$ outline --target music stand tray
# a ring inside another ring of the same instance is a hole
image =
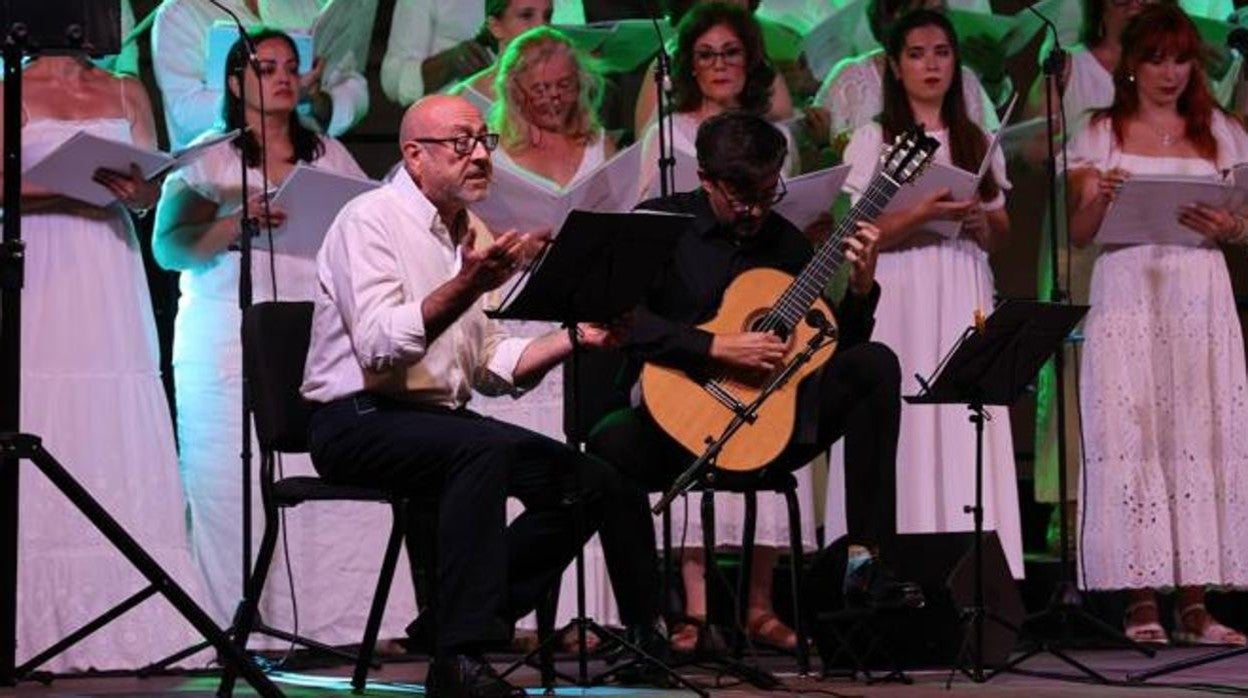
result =
[[[974,682],[984,682],[992,676],[985,674],[983,660],[984,620],[990,619],[1016,634],[1020,629],[985,607],[982,575],[983,499],[983,437],[986,405],[1011,406],[1027,389],[1048,357],[1056,352],[1088,310],[1088,306],[1008,300],[998,306],[987,320],[968,328],[939,366],[931,380],[919,379],[922,389],[919,394],[903,397],[908,404],[967,405],[976,434],[975,501],[963,509],[974,516],[974,549],[973,604],[962,611],[962,622],[970,624],[972,631],[965,639],[949,681],[960,667]],[[962,663],[969,654],[972,669],[963,668]]]

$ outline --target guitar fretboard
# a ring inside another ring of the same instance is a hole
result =
[[[832,234],[819,248],[812,259],[781,296],[769,313],[761,329],[783,329],[784,334],[788,334],[802,319],[845,260],[844,251],[844,240],[855,232],[859,221],[875,219],[883,210],[901,185],[883,171],[878,171],[859,201],[852,207],[848,215],[840,221]]]

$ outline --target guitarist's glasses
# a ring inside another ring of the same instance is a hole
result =
[[[721,181],[717,183],[722,193],[733,212],[739,215],[748,215],[761,213],[783,200],[787,194],[787,187],[782,176],[777,181],[776,187],[768,192],[764,192],[758,196],[747,199],[733,194]]]

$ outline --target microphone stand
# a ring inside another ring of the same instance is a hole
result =
[[[657,124],[659,151],[658,166],[660,181],[660,196],[665,197],[675,193],[675,159],[673,151],[673,117],[667,97],[671,80],[670,57],[666,49],[662,32],[659,26],[657,12],[652,12],[651,17],[658,41],[658,53],[655,69]]]
[[[241,423],[240,464],[242,519],[241,591],[246,594],[252,575],[252,453],[252,402],[251,387],[247,369],[244,364],[241,368]],[[242,342],[241,316],[253,303],[253,241],[260,236],[259,224],[249,211],[249,178],[247,161],[240,151],[240,189],[241,193],[240,232],[237,243],[239,254],[238,306],[240,313],[239,338]],[[229,17],[236,27],[247,54],[247,59],[234,68],[233,76],[238,82],[240,93],[237,109],[237,118],[240,125],[240,139],[247,133],[245,101],[241,98],[247,71],[251,70],[259,83],[261,77],[255,46],[237,14],[217,0],[206,1]],[[256,619],[250,634],[261,634],[319,651],[352,662],[356,661],[356,656],[331,646],[267,625],[256,610]],[[138,670],[139,677],[148,676],[204,649],[207,645],[199,642]],[[226,633],[233,634],[238,622],[238,614],[247,603],[241,597]],[[261,156],[267,151],[267,138],[262,124],[259,135]],[[262,119],[265,112],[263,90],[259,90],[259,103]],[[237,647],[241,653],[246,653],[246,647]],[[374,660],[373,669],[381,665]]]
[[[169,574],[43,446],[39,436],[20,432],[21,300],[25,259],[21,228],[22,59],[29,54],[29,28],[21,14],[1,27],[4,64],[3,154],[4,164],[3,190],[6,213],[3,222],[3,242],[0,246],[0,376],[0,685],[11,686],[33,674],[40,665],[98,630],[150,597],[160,593],[206,640],[202,646],[214,646],[224,664],[237,670],[262,697],[279,698],[284,694],[237,649],[227,636]],[[20,665],[16,666],[16,632],[18,555],[19,461],[29,460],[149,583],[145,587]],[[49,15],[67,8],[59,6],[47,11]],[[83,46],[70,44],[69,49],[81,50]],[[68,23],[78,18],[66,17]]]
[[[1018,665],[1041,653],[1048,653],[1076,669],[1087,678],[1102,684],[1109,683],[1108,677],[1070,656],[1066,651],[1070,644],[1072,625],[1080,624],[1115,645],[1137,651],[1149,657],[1155,654],[1152,650],[1129,639],[1121,632],[1083,609],[1083,599],[1072,573],[1067,511],[1070,504],[1066,446],[1065,347],[1054,353],[1057,451],[1058,456],[1060,563],[1059,579],[1046,608],[1024,620],[1023,629],[1039,624],[1054,626],[1057,639],[1038,640],[1034,648],[1013,659],[1003,667],[1001,671],[1021,671]],[[1066,210],[1063,206],[1059,215],[1056,141],[1059,136],[1056,120],[1062,118],[1061,140],[1063,163],[1066,158],[1066,139],[1062,79],[1068,55],[1061,47],[1057,29],[1051,20],[1031,5],[1025,8],[1040,19],[1053,36],[1053,46],[1042,62],[1045,85],[1046,141],[1047,149],[1046,172],[1048,187],[1047,209],[1049,224],[1050,302],[1068,304],[1071,298],[1062,285],[1062,276],[1059,270],[1059,221],[1064,232],[1067,228]]]

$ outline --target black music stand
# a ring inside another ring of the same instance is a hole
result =
[[[59,0],[42,4],[4,0],[0,4],[0,39],[3,43],[4,71],[4,196],[6,211],[0,257],[0,378],[0,685],[13,685],[32,674],[40,665],[152,596],[160,593],[262,696],[282,696],[281,691],[241,653],[185,591],[46,449],[38,436],[19,432],[20,404],[21,297],[24,267],[24,243],[21,237],[21,152],[22,58],[41,52],[104,53],[117,51],[120,36],[119,3],[88,0]],[[16,621],[19,463],[22,459],[30,461],[148,581],[148,585],[21,665],[16,667]]]
[[[603,213],[575,210],[570,213],[557,236],[503,294],[499,309],[486,311],[491,318],[557,322],[567,329],[572,346],[568,370],[573,401],[577,394],[578,356],[581,350],[576,327],[581,322],[609,323],[640,305],[655,276],[666,263],[679,236],[689,223],[691,216],[640,211],[628,213]],[[578,632],[578,671],[574,684],[586,688],[597,681],[589,677],[586,641],[590,631],[631,651],[635,656],[664,670],[675,682],[705,697],[706,692],[616,633],[585,616],[584,552],[580,547],[575,560],[577,615],[570,623]],[[574,499],[575,537],[584,538],[584,500],[580,495],[579,475],[572,485],[578,494]],[[541,653],[544,657],[559,634],[553,634],[502,673],[506,676]],[[580,451],[585,437],[576,407],[567,428],[569,445]],[[549,689],[551,678],[543,665],[543,682]]]
[[[984,606],[982,548],[983,526],[983,439],[987,405],[1011,406],[1027,389],[1048,357],[1056,351],[1088,310],[1087,306],[1006,300],[987,320],[968,328],[928,381],[917,375],[922,388],[919,394],[903,398],[910,404],[958,404],[967,406],[976,435],[975,500],[963,510],[973,515],[975,537],[973,541],[974,567],[972,605],[962,610],[960,622],[970,624],[972,632],[965,636],[957,664],[951,672],[947,683],[960,668],[975,683],[985,682],[1001,670],[985,674],[983,656],[984,623],[987,618],[1016,635],[1020,629]],[[971,662],[969,671],[962,665],[968,654]]]

